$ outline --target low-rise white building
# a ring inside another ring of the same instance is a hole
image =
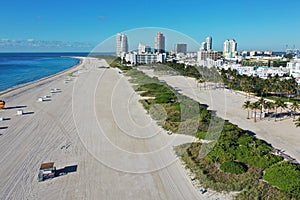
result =
[[[130,62],[132,64],[146,64],[159,63],[164,63],[166,58],[166,54],[164,53],[146,53],[140,54],[136,52],[130,52],[125,55],[125,60],[126,62]]]
[[[201,60],[199,61],[198,59],[197,64],[199,66],[210,67],[217,66],[215,67],[219,67],[223,66],[223,63],[224,61],[220,59],[218,60],[207,59],[205,60]]]
[[[287,63],[287,67],[289,70],[289,74],[296,78],[300,78],[300,59],[295,59],[292,61]]]
[[[196,58],[197,56],[197,52],[187,52],[186,57],[189,58]]]
[[[233,70],[234,70],[234,69],[238,71],[238,68],[243,66],[240,65],[242,64],[225,64],[221,66],[223,67],[222,68],[226,70],[230,69]]]
[[[272,76],[272,77],[276,75],[280,76],[280,77],[284,75],[289,73],[288,69],[287,68],[279,67],[258,67],[255,71],[255,75],[261,78],[265,78],[264,79],[268,78],[268,76]]]
[[[240,75],[245,75],[250,76],[255,74],[255,70],[253,66],[239,66],[237,67],[236,68],[236,69]]]
[[[269,77],[267,76],[274,76],[277,74],[280,76],[282,76],[289,73],[289,71],[287,68],[279,67],[270,67],[264,66],[260,67],[250,66],[242,66],[239,64],[226,64],[221,67],[225,69],[237,70],[238,74],[242,75],[253,76],[257,76],[265,79]]]

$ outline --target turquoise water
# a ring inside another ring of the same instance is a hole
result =
[[[86,56],[86,53],[0,53],[0,91],[2,91],[22,85],[52,75],[69,68],[79,63],[80,59],[61,57],[62,56]]]

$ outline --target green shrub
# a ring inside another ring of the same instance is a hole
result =
[[[203,139],[205,139],[207,132],[205,131],[200,131],[196,133],[196,138]]]
[[[176,97],[173,93],[160,93],[162,94],[158,94],[155,100],[156,100],[156,103],[160,104],[164,103],[167,103],[174,102]]]
[[[295,198],[300,197],[300,189],[299,191],[300,185],[300,167],[299,165],[284,161],[271,166],[267,169],[263,178],[271,184],[278,187],[280,189],[287,192],[291,193]]]
[[[131,70],[133,68],[129,66],[119,66],[119,69],[126,71],[127,70]]]
[[[250,165],[262,168],[266,168],[274,164],[283,160],[284,159],[280,156],[275,155],[271,154],[267,154],[262,156],[251,155],[242,157],[243,156],[238,155],[237,158],[241,161]]]
[[[222,163],[220,167],[220,168],[222,171],[234,174],[241,174],[246,172],[247,171],[247,167],[243,164],[238,162],[232,161],[227,161],[223,163]]]

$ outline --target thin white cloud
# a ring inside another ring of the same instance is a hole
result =
[[[97,17],[98,19],[103,20],[107,18],[106,16],[101,15]]]
[[[8,49],[6,50],[13,49],[21,49],[19,50],[26,49],[38,50],[43,49],[53,49],[57,48],[62,49],[71,49],[69,50],[76,49],[80,49],[87,50],[91,49],[95,46],[94,45],[87,43],[79,42],[75,42],[55,41],[37,40],[33,39],[19,40],[3,38],[1,39],[0,40],[0,45],[2,49],[3,50]]]

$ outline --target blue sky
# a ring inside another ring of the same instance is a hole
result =
[[[127,1],[101,0],[72,1],[66,0],[12,0],[1,2],[0,11],[0,51],[44,51],[48,50],[67,51],[88,51],[103,41],[119,32],[144,27],[160,27],[175,30],[187,35],[200,43],[210,34],[213,38],[213,48],[221,51],[224,40],[234,38],[238,43],[238,50],[267,50],[278,51],[285,50],[286,45],[300,47],[300,0],[253,0],[249,1],[233,0],[192,0],[188,1],[152,0]],[[53,42],[60,45],[44,46]],[[150,36],[152,41],[154,36]],[[133,37],[128,39],[132,41]]]

